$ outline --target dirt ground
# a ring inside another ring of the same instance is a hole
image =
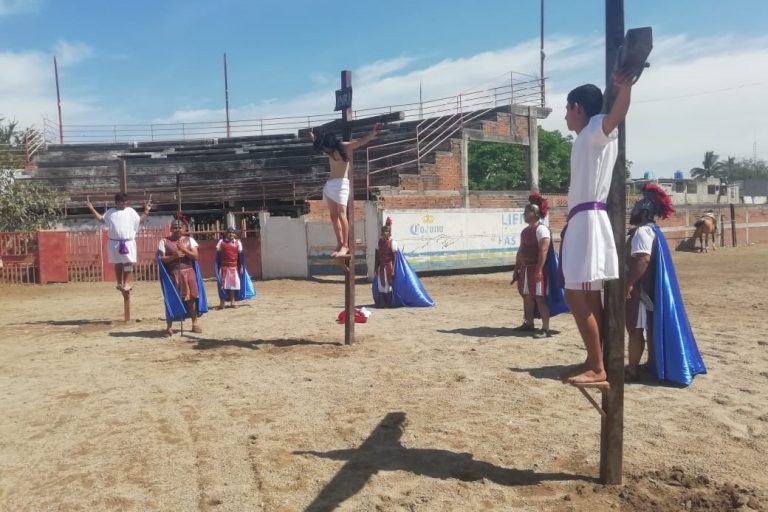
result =
[[[552,320],[558,336],[538,341],[509,330],[521,320],[521,304],[504,273],[430,277],[422,280],[438,305],[429,309],[375,310],[367,324],[357,324],[357,344],[343,346],[343,327],[333,322],[343,306],[343,284],[332,281],[277,280],[257,283],[258,298],[233,310],[213,311],[202,318],[203,334],[185,333],[162,339],[162,303],[158,283],[139,283],[133,296],[135,322],[123,324],[121,295],[109,283],[0,287],[0,389],[0,511],[395,511],[768,510],[768,342],[766,336],[768,244],[707,253],[678,253],[674,255],[691,322],[709,371],[686,389],[645,382],[625,387],[624,486],[606,487],[598,484],[600,417],[579,392],[555,379],[563,368],[584,358],[573,320],[565,314]],[[361,283],[357,289],[360,304],[370,303],[370,287]],[[209,297],[215,294],[214,284],[207,283]]]

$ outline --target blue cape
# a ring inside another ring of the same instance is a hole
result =
[[[392,306],[421,307],[429,307],[435,304],[423,286],[417,275],[410,265],[405,257],[400,250],[395,251],[395,260],[394,273],[392,287]],[[373,299],[375,304],[379,305],[381,301],[379,296],[378,285],[378,279],[376,276],[373,281],[372,288]]]
[[[560,266],[558,256],[554,249],[554,244],[550,241],[549,247],[545,263],[545,269],[547,280],[546,301],[549,308],[550,318],[562,313],[570,312],[565,300],[564,288],[560,286],[561,282],[560,275]],[[537,307],[535,306],[534,314],[535,318],[541,318]]]
[[[243,252],[239,252],[239,258],[240,264],[243,270],[243,273],[240,277],[241,285],[240,289],[235,292],[235,301],[240,301],[252,299],[256,296],[256,291],[246,267],[245,262],[245,256]],[[229,293],[223,289],[220,274],[220,254],[217,252],[215,267],[215,271],[217,283],[217,287],[219,298],[223,301],[229,300]]]
[[[156,257],[161,287],[164,299],[165,313],[166,322],[180,321],[191,316],[190,315],[185,304],[182,300],[175,286],[173,281],[161,259],[161,254],[158,250]],[[193,265],[195,273],[199,292],[199,296],[197,300],[197,314],[200,316],[208,311],[207,299],[198,262],[194,260]]]
[[[707,373],[690,325],[684,305],[668,245],[660,228],[654,224],[653,229],[656,236],[651,265],[655,265],[654,288],[654,304],[652,334],[654,368],[658,379],[672,381],[686,386],[692,383],[694,375]]]

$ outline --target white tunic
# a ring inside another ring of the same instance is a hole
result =
[[[619,264],[611,225],[606,211],[598,210],[588,210],[577,213],[568,223],[566,235],[562,243],[562,268],[566,283],[582,283],[603,280],[617,279],[619,275]],[[569,210],[582,203],[599,202],[605,203],[609,192],[613,169],[618,153],[618,130],[614,129],[608,136],[603,133],[602,125],[605,115],[593,115],[588,124],[578,135],[573,144],[571,155],[571,176],[568,197],[568,206]]]
[[[108,259],[110,263],[137,263],[137,248],[135,240],[136,235],[140,228],[141,219],[137,212],[131,207],[126,207],[121,210],[113,208],[108,209],[104,215],[103,220],[108,228]],[[128,249],[128,254],[120,254],[119,249],[121,239],[125,244]]]

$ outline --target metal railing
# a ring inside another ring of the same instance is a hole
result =
[[[421,160],[438,148],[467,124],[480,118],[497,108],[508,105],[543,105],[542,81],[537,78],[525,80],[516,80],[513,72],[508,83],[487,89],[462,93],[458,95],[432,101],[420,106],[420,112],[425,118],[416,126],[416,137],[399,141],[375,145],[370,145],[366,148],[367,162],[366,180],[370,189],[370,176],[400,167],[416,164],[420,166]],[[371,164],[398,157],[401,161],[371,170]],[[379,152],[383,147],[392,150],[371,158],[372,153]]]
[[[511,103],[536,106],[543,105],[542,81],[538,77],[512,72],[502,85],[486,89],[466,92],[452,96],[425,101],[353,110],[356,118],[401,111],[405,113],[405,121],[419,121],[429,117],[440,117],[457,110],[465,111],[480,108],[486,108],[490,105],[499,106]],[[64,143],[70,144],[83,143],[123,143],[180,140],[195,140],[227,137],[227,121],[205,122],[134,124],[68,124],[63,126]],[[336,113],[310,115],[276,117],[230,121],[230,137],[290,134],[302,129],[323,124],[338,118]],[[47,143],[59,143],[59,126],[55,121],[44,119],[42,132]]]

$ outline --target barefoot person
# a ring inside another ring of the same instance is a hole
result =
[[[182,320],[186,317],[190,317],[192,321],[192,332],[201,333],[202,329],[199,322],[199,315],[207,310],[207,303],[201,277],[197,263],[198,255],[198,243],[190,236],[184,234],[185,226],[182,220],[177,219],[172,222],[170,236],[160,240],[158,247],[158,260],[162,264],[161,273],[161,283],[166,304],[166,321],[167,325],[164,334],[169,337],[173,334],[172,325],[173,320]]]
[[[573,315],[587,352],[586,361],[571,375],[564,376],[568,383],[600,382],[607,379],[603,361],[601,328],[603,312],[601,293],[604,281],[619,278],[618,258],[606,204],[611,182],[613,169],[618,153],[618,126],[628,112],[633,77],[621,74],[613,74],[613,83],[616,88],[616,99],[608,114],[602,114],[603,94],[597,86],[588,84],[577,87],[568,94],[565,119],[569,130],[575,131],[577,136],[573,143],[570,162],[571,174],[568,196],[568,220],[561,239],[562,261],[566,301]]]
[[[332,133],[316,134],[310,130],[310,135],[315,151],[326,153],[330,166],[330,176],[323,190],[323,195],[327,203],[337,243],[336,249],[330,256],[335,257],[347,256],[350,252],[349,241],[349,227],[346,212],[350,193],[349,180],[349,173],[353,171],[353,154],[354,150],[370,142],[384,126],[378,122],[369,134],[360,139],[344,142],[338,140]]]
[[[626,327],[629,339],[628,348],[628,365],[625,372],[625,379],[630,382],[638,379],[640,372],[640,363],[646,343],[644,333],[648,332],[648,367],[659,380],[667,380],[688,386],[696,374],[707,373],[690,326],[678,284],[674,267],[664,235],[655,223],[655,218],[667,219],[674,211],[671,199],[662,188],[655,184],[646,184],[642,189],[643,198],[637,201],[630,215],[630,224],[635,227],[630,230],[627,243],[626,314]]]
[[[151,207],[151,199],[145,205],[141,216],[132,208],[127,205],[127,193],[117,193],[114,198],[116,207],[108,209],[103,216],[97,212],[91,202],[87,199],[86,204],[96,219],[106,224],[108,229],[108,261],[114,265],[117,282],[117,289],[123,292],[129,292],[133,285],[133,266],[137,261],[137,248],[135,239],[141,225],[149,215]]]

